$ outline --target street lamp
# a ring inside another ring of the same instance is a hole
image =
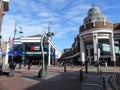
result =
[[[43,43],[46,42],[48,42],[49,38],[53,36],[54,34],[54,33],[49,31],[49,32],[44,35],[42,35],[41,40],[41,45],[40,43],[42,54],[42,59],[43,59],[42,63],[42,67],[39,71],[38,73],[38,77],[43,78],[47,77],[47,66],[45,66],[45,62],[44,51]]]
[[[21,29],[19,31],[20,34],[23,34],[22,27],[18,25],[15,23],[15,27],[14,34],[14,40],[16,37],[17,28]]]
[[[16,24],[16,23],[15,21],[15,25],[14,34],[14,38],[12,39],[14,39],[13,43],[13,47],[12,52],[13,52],[12,57],[12,63],[14,63],[13,60],[15,49],[14,45],[15,43],[16,34],[18,30],[18,27],[20,29],[19,32],[21,34],[23,34],[22,27]],[[19,68],[20,68],[20,67],[19,66]]]
[[[15,45],[14,47],[15,42],[15,38],[17,30],[17,27],[21,30],[18,32],[22,34],[23,32],[22,33],[22,28],[18,25],[15,23],[14,35],[12,47],[12,59],[10,65],[9,64],[10,70],[8,76],[14,76],[14,74],[15,64],[13,58],[14,60],[15,49]],[[19,65],[19,68],[21,68],[21,62]]]

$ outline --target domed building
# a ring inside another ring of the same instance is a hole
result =
[[[63,55],[63,59],[66,59],[68,61],[72,60],[76,63],[77,62],[82,65],[87,61],[90,63],[88,64],[92,64],[94,65],[98,63],[103,63],[109,65],[114,65],[112,66],[120,65],[120,23],[113,23],[107,20],[107,17],[101,12],[100,8],[96,7],[97,6],[92,6],[88,11],[88,13],[86,17],[85,17],[83,21],[83,25],[81,25],[79,29],[79,33],[73,43],[71,48],[69,50],[70,52],[66,52]],[[72,52],[71,54],[71,50]]]
[[[103,61],[108,63],[108,65],[115,65],[120,63],[120,23],[113,23],[108,21],[105,15],[103,15],[101,11],[98,7],[94,6],[89,9],[87,17],[85,17],[83,25],[80,26],[80,35],[79,33],[80,39],[80,54],[82,63],[83,63],[87,60],[91,63],[101,62]]]

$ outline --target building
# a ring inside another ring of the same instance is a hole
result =
[[[2,21],[3,17],[5,14],[5,12],[9,10],[9,0],[0,0],[0,64],[1,62],[4,63],[3,54],[4,53],[3,50],[4,52],[5,42],[2,41],[1,28],[2,30]]]
[[[75,38],[74,42],[71,47],[70,52],[67,52],[69,54],[64,53],[62,56],[62,59],[68,60],[67,59],[71,60],[72,58],[73,62],[77,62],[77,63],[82,65],[87,61],[91,64],[95,64],[99,62],[107,62],[108,65],[114,65],[112,66],[120,65],[120,23],[113,23],[107,20],[107,17],[104,15],[103,14],[99,8],[95,6],[94,6],[90,8],[88,12],[87,17],[85,17],[83,21],[83,25],[81,25],[79,29],[79,33]],[[74,53],[71,53],[71,49],[72,51]]]
[[[10,50],[10,46],[9,44],[11,43],[8,43],[7,51],[8,53],[6,57],[6,62],[8,62],[12,60],[13,60],[18,63],[21,63],[26,64],[32,62],[32,64],[35,64],[42,63],[43,57],[42,58],[41,43],[40,45],[41,41],[42,35],[38,34],[39,35],[34,35],[26,37],[16,38],[14,41],[13,45],[14,51]],[[45,57],[45,63],[49,65],[49,67],[52,63],[52,65],[56,63],[58,58],[59,58],[61,54],[60,52],[55,45],[51,40],[52,39],[48,39],[48,41],[43,42],[44,53]],[[14,56],[12,57],[13,54],[11,53],[14,53]]]

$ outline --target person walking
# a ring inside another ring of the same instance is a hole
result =
[[[16,63],[15,62],[11,62],[9,65],[10,72],[9,70],[8,76],[14,76],[14,72],[16,65]]]

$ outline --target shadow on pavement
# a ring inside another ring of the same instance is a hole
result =
[[[23,90],[79,90],[80,88],[79,76],[79,72],[69,72],[56,74],[54,75],[52,74],[53,72],[50,73],[49,72],[47,77],[43,79],[39,78],[36,76],[23,76],[23,78],[29,81],[40,81],[35,85],[31,86]]]

